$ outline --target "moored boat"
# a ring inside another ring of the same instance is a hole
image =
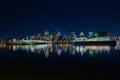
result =
[[[9,42],[6,44],[13,45],[29,45],[42,44],[50,44],[51,42],[50,41],[40,40],[22,40],[20,41],[13,42]]]
[[[110,37],[104,37],[92,38],[88,39],[84,37],[85,38],[75,38],[72,42],[72,44],[77,45],[108,45],[115,46],[116,45],[116,41],[113,41],[108,38]]]

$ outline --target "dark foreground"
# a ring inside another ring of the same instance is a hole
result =
[[[0,68],[0,79],[9,80],[40,80],[40,79],[45,80],[67,80],[82,79],[86,80],[93,79],[104,79],[111,80],[117,78],[119,78],[120,65],[118,64],[120,61],[117,61],[118,59],[113,60],[109,59],[106,57],[108,59],[103,58],[103,60],[100,59],[100,57],[95,57],[97,58],[88,58],[87,60],[83,59],[85,58],[79,59],[79,63],[74,60],[69,60],[69,59],[66,61],[62,61],[59,59],[55,61],[49,62],[49,60],[45,61],[47,63],[42,63],[40,60],[39,63],[35,59],[35,63],[33,60],[32,64],[29,62],[24,61],[21,63],[16,63],[16,61],[13,60],[14,62],[14,64],[10,63],[10,64],[8,63],[2,64]]]
[[[28,67],[30,68],[23,66],[25,67],[17,67],[7,68],[7,67],[1,70],[0,79],[9,80],[42,80],[40,79],[45,80],[69,80],[80,79],[87,80],[92,79],[97,80],[95,79],[99,80],[103,79],[112,80],[113,80],[117,78],[119,79],[119,72],[116,68],[116,71],[115,69],[111,69],[111,68],[106,70],[105,67],[103,70],[102,68],[94,69],[95,70],[88,68],[90,69],[84,70],[85,69],[79,70],[53,70],[45,69],[41,69],[34,67]],[[35,69],[32,68],[37,68]]]

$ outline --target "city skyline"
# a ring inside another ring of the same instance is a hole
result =
[[[0,28],[1,26],[0,33],[0,38],[6,38],[23,37],[26,35],[32,35],[38,33],[38,32],[43,33],[45,29],[47,29],[51,32],[60,32],[64,34],[70,33],[68,32],[72,30],[73,30],[78,36],[79,32],[84,32],[85,34],[88,32],[100,32],[104,31],[109,32],[113,35],[119,34],[120,18],[120,12],[119,10],[120,6],[118,2],[113,1],[109,1],[109,2],[104,0],[96,1],[95,0],[89,1],[88,0],[84,1],[79,1],[75,0],[73,1],[71,0],[67,1],[59,0],[55,1],[55,0],[50,1],[46,0],[42,1],[42,0],[18,0],[14,0],[8,1],[10,0],[5,0],[0,3],[0,8],[1,12],[0,19]]]
[[[45,35],[49,38],[54,35],[58,35],[62,37],[68,37],[73,36],[78,37],[82,36],[80,35],[83,34],[83,37],[88,37],[92,34],[93,37],[101,37],[99,36],[104,37],[105,36],[112,37],[119,37],[120,36],[120,32],[119,34],[115,34],[113,35],[112,33],[103,31],[99,32],[94,32],[96,31],[91,32],[93,31],[87,32],[81,32],[83,31],[79,32],[76,32],[72,31],[72,30],[65,34],[62,33],[64,32],[55,32],[51,31],[50,33],[50,31],[46,29],[46,30],[41,31],[43,32],[33,32],[33,34],[27,34],[17,35],[15,36],[14,34],[10,36],[5,37],[1,36],[0,39],[15,39],[13,38],[20,39],[26,39],[26,37],[32,37],[36,38],[37,37],[41,37],[41,39],[44,39]],[[46,33],[47,31],[47,35]],[[103,36],[101,36],[102,34]]]
[[[18,36],[11,38],[8,37],[6,38],[5,37],[0,39],[4,39],[28,39],[26,40],[31,39],[33,39],[31,38],[38,40],[48,38],[48,39],[54,36],[58,37],[56,36],[58,36],[62,38],[67,37],[65,38],[75,37],[73,38],[78,37],[91,37],[89,36],[93,37],[119,37],[120,35],[120,34],[119,34],[112,36],[111,35],[111,33],[102,31],[103,32],[85,32],[87,33],[81,32],[75,32],[71,30],[71,31],[68,32],[70,33],[64,34],[61,32],[51,32],[48,30],[44,30],[43,33],[37,32],[39,33],[31,34],[32,35],[28,34],[24,34],[24,36],[20,37],[22,36]],[[79,34],[76,34],[77,33]]]

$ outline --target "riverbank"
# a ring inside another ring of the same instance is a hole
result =
[[[64,42],[36,42],[38,43],[34,42],[0,42],[0,44],[14,45],[33,45],[46,44],[67,44],[80,45],[106,45],[115,46],[117,42],[115,41],[86,41],[72,42],[69,41],[69,42],[64,41],[66,42],[62,41]]]

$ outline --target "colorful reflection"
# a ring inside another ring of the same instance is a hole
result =
[[[74,53],[78,52],[76,53],[80,53],[82,57],[85,53],[89,53],[90,56],[94,55],[92,54],[101,53],[109,53],[110,49],[110,46],[93,46],[89,45],[91,46],[75,46],[73,47],[77,50],[73,50],[77,52],[74,52]]]
[[[94,54],[103,53],[109,53],[110,49],[110,46],[93,46],[95,45],[91,46],[92,45],[88,46],[90,45],[84,46],[79,45],[77,46],[69,44],[58,44],[54,45],[50,44],[33,45],[10,45],[0,44],[0,48],[10,49],[11,50],[15,51],[20,50],[28,52],[26,53],[31,53],[40,54],[44,53],[45,57],[48,58],[50,54],[58,54],[56,55],[60,56],[64,54],[68,53],[68,55],[72,55],[81,54],[79,55],[83,56],[89,53],[90,56],[93,56]],[[120,51],[120,46],[115,46],[115,49],[119,49]]]

